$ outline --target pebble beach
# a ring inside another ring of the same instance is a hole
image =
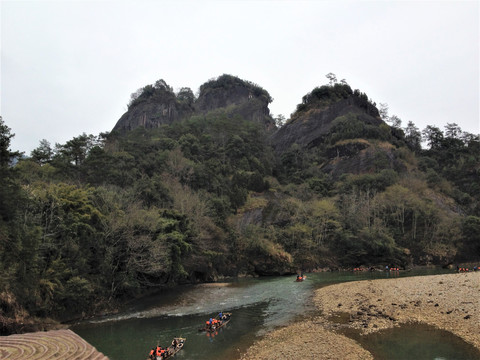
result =
[[[480,351],[480,272],[439,275],[349,282],[328,286],[315,291],[314,302],[319,314],[312,319],[300,322],[276,330],[268,334],[249,348],[241,359],[252,359],[265,360],[289,357],[308,359],[373,359],[372,355],[358,343],[342,334],[344,329],[354,330],[362,335],[412,322],[426,324],[451,332],[472,345]]]

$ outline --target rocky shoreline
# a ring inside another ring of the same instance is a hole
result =
[[[319,313],[314,319],[298,323],[276,330],[269,334],[249,348],[241,358],[262,360],[275,359],[282,355],[305,359],[373,359],[372,355],[357,342],[341,334],[346,329],[354,330],[362,335],[412,322],[427,324],[453,333],[472,345],[480,351],[480,333],[479,329],[480,319],[480,272],[442,275],[359,281],[328,286],[317,290],[314,297],[314,301]]]

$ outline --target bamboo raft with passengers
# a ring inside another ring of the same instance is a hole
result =
[[[306,275],[305,275],[301,274],[303,275],[297,275],[297,276],[295,281],[297,282],[301,282],[305,280],[306,280]]]
[[[147,360],[163,360],[172,358],[175,354],[181,350],[185,344],[186,338],[177,337],[172,340],[171,344],[168,348],[163,348],[157,345],[158,346],[152,349]]]
[[[207,320],[204,327],[199,329],[199,331],[212,332],[214,332],[223,327],[230,322],[232,313],[220,313],[214,318],[210,318],[210,320]]]

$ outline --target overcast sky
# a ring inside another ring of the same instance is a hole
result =
[[[24,151],[28,156],[43,138],[52,144],[63,143],[83,133],[96,135],[111,130],[125,111],[132,92],[161,78],[176,90],[188,86],[196,93],[200,85],[223,74],[230,74],[255,83],[266,89],[275,100],[269,105],[272,115],[283,114],[287,119],[307,92],[328,82],[325,75],[330,72],[364,92],[376,103],[388,103],[390,115],[394,114],[401,118],[403,127],[411,120],[422,130],[429,124],[443,128],[448,123],[457,123],[464,131],[479,134],[479,45],[479,1],[248,1],[7,1],[1,0],[1,116],[15,135],[10,149]]]

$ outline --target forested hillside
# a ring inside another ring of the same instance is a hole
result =
[[[53,147],[46,139],[28,156],[21,157],[10,148],[11,132],[5,121],[0,122],[0,316],[2,334],[27,330],[34,327],[32,317],[62,320],[93,314],[116,307],[127,299],[178,284],[210,281],[226,276],[290,274],[299,271],[385,265],[406,267],[415,264],[441,264],[480,259],[480,141],[478,135],[465,133],[453,122],[443,131],[432,125],[422,131],[426,147],[421,148],[422,134],[411,122],[404,128],[379,110],[368,96],[344,83],[324,85],[305,95],[295,111],[283,126],[275,128],[267,106],[271,99],[268,92],[250,82],[224,75],[205,84],[198,98],[184,88],[177,95],[163,82],[140,89],[132,98],[129,110],[111,133],[96,136],[83,134]],[[171,107],[162,106],[165,96]],[[147,119],[148,127],[137,119]]]

